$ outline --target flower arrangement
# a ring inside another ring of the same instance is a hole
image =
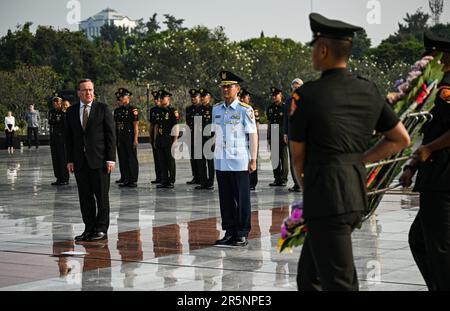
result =
[[[295,247],[302,245],[308,231],[306,224],[304,223],[303,212],[303,201],[294,201],[289,207],[291,211],[290,216],[286,218],[283,222],[281,229],[281,236],[278,241],[277,247],[279,252],[287,251],[291,251]]]

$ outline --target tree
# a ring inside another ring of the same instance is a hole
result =
[[[167,19],[162,23],[166,24],[168,30],[173,31],[181,30],[185,30],[187,28],[183,28],[182,25],[184,21],[184,19],[177,19],[173,16],[169,14],[164,14],[164,17]],[[155,17],[157,16],[155,15],[154,15]]]
[[[443,0],[430,0],[429,2],[429,6],[433,16],[433,19],[434,25],[438,25],[440,22],[440,17],[443,11],[443,7],[444,3]]]
[[[390,36],[382,42],[398,43],[399,41],[408,40],[413,38],[419,41],[423,41],[423,34],[424,30],[428,28],[428,22],[430,18],[429,14],[423,12],[420,7],[415,13],[411,14],[407,13],[405,18],[403,20],[406,24],[398,23],[399,29],[395,34]]]
[[[353,57],[357,58],[361,58],[369,50],[371,46],[371,42],[370,37],[369,39],[365,30],[362,31],[358,32],[357,32],[353,40],[353,46],[352,53]]]
[[[162,27],[160,27],[159,23],[156,18],[157,17],[157,13],[154,13],[149,19],[149,20],[146,24],[147,29],[148,33],[155,33]],[[183,21],[184,20],[181,20],[181,24]]]
[[[129,36],[129,31],[128,27],[118,26],[117,26],[113,24],[106,24],[101,27],[100,32],[100,40],[108,42],[113,46],[115,42],[121,43],[123,41]]]

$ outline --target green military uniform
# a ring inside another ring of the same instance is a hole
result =
[[[213,157],[209,159],[206,158],[204,153],[202,152],[202,159],[196,159],[196,166],[198,170],[200,185],[195,188],[199,190],[204,189],[212,190],[213,188],[215,172],[214,165],[214,161]],[[202,150],[206,143],[212,136],[210,129],[207,133],[206,129],[208,126],[211,127],[212,121],[212,110],[213,108],[211,104],[204,105],[202,103],[200,107],[200,112],[202,119]],[[201,98],[211,94],[211,92],[205,88],[202,88],[199,90]]]
[[[363,154],[367,149],[374,130],[384,132],[393,129],[400,121],[378,91],[374,83],[352,75],[344,68],[336,68],[325,71],[317,81],[307,83],[293,93],[295,101],[290,122],[290,141],[305,143],[306,156],[304,167],[304,216],[308,229],[299,262],[297,282],[300,290],[358,290],[358,281],[353,259],[351,233],[361,220],[362,212],[367,206],[366,181],[366,171],[362,161]],[[329,37],[338,40],[351,40],[355,31],[361,30],[361,28],[337,21],[331,21],[320,15],[312,13],[310,17],[314,38]]]
[[[190,130],[191,134],[189,146],[191,168],[193,176],[192,180],[187,182],[187,184],[200,184],[200,179],[198,167],[197,168],[198,161],[195,160],[195,145],[194,143],[195,137],[194,133],[197,131],[197,135],[201,135],[195,127],[195,117],[202,117],[202,109],[201,104],[193,105],[186,107],[186,123]],[[190,89],[189,94],[192,98],[200,95],[199,90],[195,89]]]
[[[51,185],[66,185],[69,180],[69,174],[67,168],[66,154],[65,147],[65,123],[66,115],[62,108],[60,110],[54,109],[50,110],[48,118],[48,122],[50,127],[50,144],[52,160],[54,175],[56,178],[56,182]]]
[[[159,163],[159,155],[158,150],[155,146],[155,142],[154,138],[155,138],[154,132],[161,108],[155,105],[155,106],[150,109],[149,117],[150,129],[149,133],[151,148],[152,146],[152,150],[154,161],[154,166],[156,178],[156,179],[150,182],[153,184],[157,184],[161,182],[161,169]],[[155,100],[159,99],[158,91],[152,91],[152,95],[154,99]]]
[[[288,147],[283,138],[284,134],[283,128],[284,118],[284,104],[282,101],[279,103],[273,103],[268,107],[267,111],[268,125],[267,138],[270,143],[271,149],[272,164],[274,168],[273,172],[275,181],[270,186],[286,186],[289,171],[288,160]],[[283,92],[281,90],[273,87],[271,89],[272,96],[275,96]],[[276,147],[276,141],[272,141],[272,131],[275,131],[275,137],[278,137],[278,147]]]
[[[258,182],[258,168],[254,172],[250,173],[249,177],[250,179],[250,190],[253,191],[255,190]],[[259,134],[260,116],[259,109],[252,104],[251,106],[253,107],[255,119],[257,127],[257,132],[259,138]],[[243,88],[241,88],[241,90],[239,94],[239,96],[242,100],[245,96],[250,96],[254,95],[250,93],[247,89]],[[258,151],[259,149],[259,144],[258,146]],[[258,167],[258,161],[257,163],[257,167]]]
[[[161,169],[161,184],[156,187],[159,188],[173,188],[176,177],[176,164],[171,152],[172,147],[175,137],[171,136],[172,128],[179,123],[179,114],[176,108],[169,106],[165,107],[161,107],[156,121],[157,127],[156,126],[157,131],[155,141],[155,146],[158,150],[159,154],[159,162]],[[162,90],[158,92],[161,98],[167,96],[172,96],[172,94],[166,91]]]
[[[121,159],[122,154],[120,153],[118,153],[119,168],[120,174],[120,179],[115,181],[115,183],[120,184],[124,183],[125,179],[124,180],[123,165],[121,165],[121,162],[123,162],[122,157]],[[121,107],[119,92],[117,91],[115,94],[117,101],[118,106],[113,112],[114,120],[116,121],[117,116],[119,112],[119,108]],[[116,130],[116,147],[118,144],[118,130],[117,123],[115,128]]]
[[[425,280],[429,290],[435,290],[446,291],[450,290],[450,147],[433,152],[428,160],[417,167],[418,171],[414,191],[420,192],[420,209],[411,227],[409,235],[409,241],[412,253],[422,275]],[[444,77],[439,86],[439,92],[435,101],[435,105],[431,112],[433,119],[423,127],[423,145],[428,144],[450,131],[450,72],[446,72]],[[425,33],[425,45],[428,51],[439,51],[450,53],[450,42],[437,38],[431,34]]]
[[[117,149],[119,157],[119,164],[122,169],[121,171],[122,177],[122,182],[119,186],[126,187],[135,187],[138,180],[139,166],[137,155],[137,149],[134,145],[134,139],[135,135],[134,122],[139,121],[139,114],[138,109],[130,104],[126,105],[123,105],[115,109],[114,114],[114,119],[116,124],[117,144]],[[120,88],[117,94],[119,97],[132,95],[132,93],[124,88]]]

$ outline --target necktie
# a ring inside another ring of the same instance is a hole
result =
[[[87,106],[88,107],[85,103],[83,110],[83,121],[82,126],[83,124],[83,130],[85,130],[87,125],[89,115],[88,114]]]

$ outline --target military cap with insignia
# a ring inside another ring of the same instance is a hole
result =
[[[221,71],[219,75],[220,81],[221,79],[220,86],[223,86],[237,84],[243,82],[243,79],[236,75],[231,72],[227,71]]]
[[[329,19],[317,13],[311,13],[309,16],[310,22],[310,26],[313,33],[313,40],[308,44],[313,45],[316,40],[322,37],[325,38],[340,40],[352,41],[355,33],[364,29],[361,27],[349,24],[342,21]]]
[[[270,91],[273,97],[274,96],[275,96],[283,92],[282,91],[282,90],[279,89],[275,87],[271,87],[270,90]]]
[[[119,87],[118,92],[119,97],[127,96],[131,96],[132,94],[132,92],[124,88],[120,88]]]
[[[240,97],[244,97],[248,95],[248,96],[252,96],[253,94],[249,92],[246,88],[241,88],[241,92],[240,90],[239,95]]]
[[[195,97],[199,95],[200,95],[200,90],[193,88],[194,89],[190,89],[189,92],[189,93],[191,97]]]
[[[207,95],[212,95],[212,94],[209,90],[205,88],[202,88],[198,91],[200,91],[200,95],[201,97],[205,97]]]
[[[425,50],[426,50],[425,54],[429,54],[435,51],[445,52],[446,53],[450,53],[450,41],[439,37],[428,31],[424,33],[424,42]]]
[[[167,96],[171,97],[172,95],[171,93],[165,90],[159,90],[158,93],[159,97],[162,98],[166,97]]]
[[[151,95],[153,96],[154,100],[160,99],[159,98],[159,96],[158,91],[151,91]]]

